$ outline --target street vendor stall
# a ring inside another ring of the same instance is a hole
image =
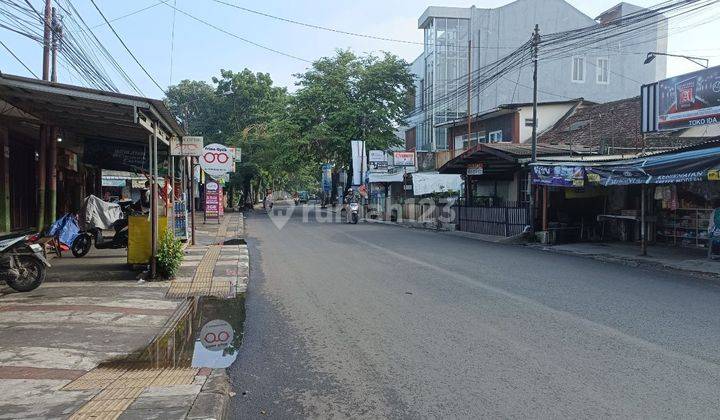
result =
[[[585,201],[582,207],[586,215],[594,215],[592,225],[599,235],[590,233],[584,225],[590,222],[588,218],[568,220],[567,226],[573,226],[578,232],[576,239],[607,239],[608,224],[614,226],[610,239],[641,241],[644,250],[647,239],[682,246],[707,247],[709,221],[714,209],[720,206],[720,143],[712,141],[697,146],[615,160],[595,161],[541,161],[532,165],[533,184],[542,188],[543,231],[551,231],[559,221],[559,215],[574,207],[566,202],[575,194],[595,197],[595,201]],[[560,194],[567,200],[558,200]]]

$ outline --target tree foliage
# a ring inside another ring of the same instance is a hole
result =
[[[205,144],[218,143],[241,147],[244,162],[238,165],[237,172],[231,176],[231,184],[247,190],[252,183],[257,189],[262,185],[291,190],[311,189],[318,184],[320,163],[333,162],[339,167],[348,167],[350,159],[350,140],[365,139],[369,149],[386,149],[400,142],[393,132],[407,112],[407,96],[414,84],[406,62],[391,54],[358,56],[349,51],[339,50],[335,56],[318,59],[305,73],[297,74],[297,91],[290,95],[285,88],[275,86],[267,73],[254,73],[246,68],[240,72],[221,70],[219,76],[213,77],[211,82],[185,80],[169,88],[166,100],[169,107],[185,124],[190,134],[205,137]]]

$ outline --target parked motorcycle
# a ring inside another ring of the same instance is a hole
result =
[[[29,243],[25,235],[20,236],[4,237],[7,239],[0,239],[0,279],[4,280],[8,286],[19,292],[28,292],[38,287],[44,281],[46,274],[46,268],[51,266],[45,257],[42,245]]]
[[[80,221],[83,228],[70,246],[72,254],[78,258],[85,256],[94,244],[96,249],[116,249],[127,248],[129,235],[128,224],[128,217],[135,205],[132,201],[125,201],[118,203],[107,203],[94,196],[89,196],[85,201],[81,213]],[[114,235],[109,238],[104,237],[102,233],[105,228],[114,230]]]

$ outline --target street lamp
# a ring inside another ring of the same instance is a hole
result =
[[[648,64],[654,60],[658,56],[664,56],[684,58],[704,68],[708,68],[709,64],[709,60],[705,58],[688,56],[682,55],[671,54],[658,52],[648,52],[645,61],[644,59],[644,64]],[[704,65],[701,61],[705,61]]]

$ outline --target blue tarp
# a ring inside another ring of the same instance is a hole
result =
[[[584,186],[582,184],[604,186],[646,184],[665,184],[706,181],[720,181],[720,147],[710,147],[704,149],[680,151],[618,161],[607,162],[599,164],[572,162],[553,164],[534,164],[532,172],[534,184],[570,187]],[[578,178],[583,170],[587,182],[581,182]]]
[[[46,233],[47,236],[57,236],[62,244],[70,246],[79,233],[79,228],[75,217],[71,214],[65,214],[51,225]]]

